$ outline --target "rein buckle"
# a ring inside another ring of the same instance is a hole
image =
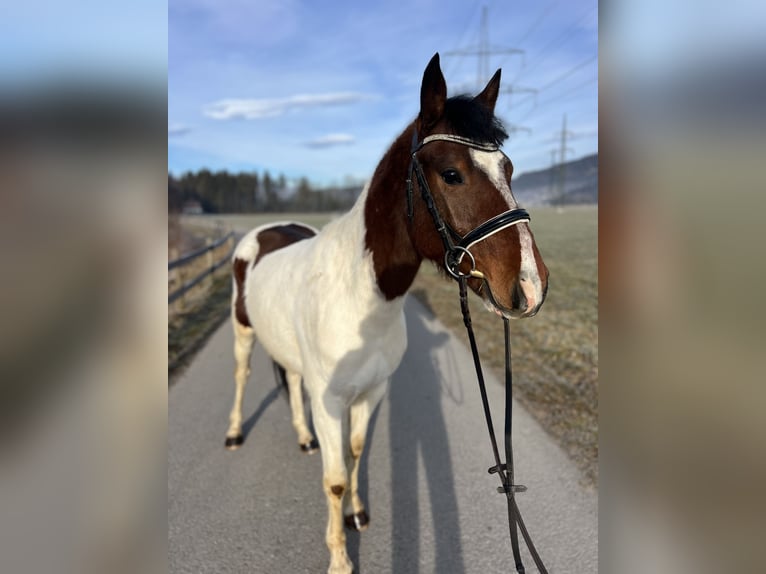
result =
[[[527,487],[523,485],[505,485],[497,487],[497,492],[502,494],[513,493],[521,493],[527,491]]]

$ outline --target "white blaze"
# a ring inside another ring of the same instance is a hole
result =
[[[531,233],[527,223],[520,223],[515,226],[518,230],[520,239],[521,261],[519,279],[521,288],[528,302],[528,306],[531,310],[542,298],[542,287],[534,252]],[[507,157],[500,151],[487,152],[471,148],[469,152],[474,164],[485,173],[490,181],[498,190],[506,201],[509,209],[516,209],[518,205],[513,196],[509,185],[506,180],[503,165]]]
[[[508,205],[509,209],[514,209],[518,207],[505,176],[503,168],[503,164],[505,156],[500,150],[489,152],[476,149],[470,147],[469,151],[474,164],[482,170],[486,174],[490,181],[500,192]]]

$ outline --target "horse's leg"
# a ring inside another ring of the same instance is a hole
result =
[[[369,421],[372,415],[385,393],[387,386],[387,380],[361,396],[352,406],[350,412],[350,460],[346,462],[350,470],[351,484],[351,491],[346,500],[344,511],[344,520],[347,527],[353,530],[360,531],[367,530],[369,518],[358,492],[358,483],[360,460],[363,453]]]
[[[244,391],[250,372],[249,364],[254,342],[254,333],[252,328],[244,326],[238,322],[234,317],[233,322],[235,338],[234,353],[236,362],[235,375],[235,396],[233,405],[230,415],[230,424],[226,434],[225,447],[230,450],[235,450],[243,443],[242,426],[242,403]]]
[[[298,436],[298,440],[301,450],[312,455],[320,447],[308,428],[305,416],[301,379],[301,375],[296,373],[287,372],[286,375],[289,393],[289,399],[292,416],[292,423]]]
[[[344,459],[347,442],[344,437],[343,421],[347,411],[339,402],[326,397],[326,392],[312,393],[311,404],[314,424],[321,447],[323,467],[323,486],[328,506],[328,521],[326,533],[326,542],[331,558],[328,574],[352,574],[353,565],[348,557],[346,547],[346,537],[343,526],[342,506],[344,495],[348,489],[347,471]]]

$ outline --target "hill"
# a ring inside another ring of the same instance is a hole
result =
[[[598,155],[594,154],[565,163],[565,173],[566,179],[564,193],[560,194],[558,181],[560,165],[541,170],[523,173],[512,179],[512,186],[513,194],[522,205],[528,206],[574,204],[598,204]]]

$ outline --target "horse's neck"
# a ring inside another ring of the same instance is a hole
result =
[[[359,199],[364,202],[365,247],[372,255],[374,271],[377,285],[386,300],[393,300],[405,294],[412,284],[419,268],[422,259],[415,250],[408,232],[408,223],[406,217],[406,182],[411,150],[412,131],[414,127],[410,125],[392,145],[378,165],[368,188],[366,196]]]
[[[323,246],[332,246],[323,256],[330,259],[336,256],[343,260],[335,271],[341,283],[354,292],[355,298],[366,308],[386,313],[394,309],[400,310],[403,296],[411,286],[422,260],[415,250],[409,235],[406,214],[406,181],[410,155],[412,129],[411,125],[392,145],[379,164],[372,178],[350,211],[326,226],[317,239]],[[370,300],[363,295],[370,292]],[[396,305],[390,305],[394,300],[398,300]]]

